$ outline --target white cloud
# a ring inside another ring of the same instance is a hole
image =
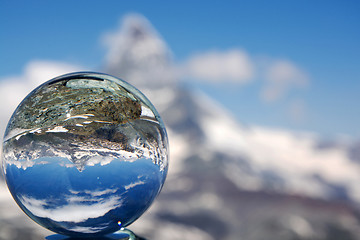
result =
[[[36,87],[46,81],[63,74],[79,70],[79,68],[69,64],[59,62],[51,61],[30,61],[25,67],[23,74],[18,76],[7,77],[0,79],[0,102],[4,104],[0,104],[0,133],[2,134],[11,115],[17,106],[26,96],[28,94]]]
[[[180,75],[190,78],[198,80],[203,80],[215,82],[224,82],[228,81],[232,82],[243,83],[250,81],[254,74],[254,66],[247,53],[241,50],[237,49],[233,49],[226,51],[210,51],[202,53],[195,54],[189,58],[180,70]]]
[[[44,200],[40,200],[28,197],[23,197],[23,203],[28,210],[38,217],[49,218],[55,221],[63,222],[61,221],[74,222],[76,223],[85,221],[91,218],[96,218],[104,216],[106,213],[115,208],[121,206],[122,202],[121,197],[109,197],[100,201],[97,199],[87,199],[94,201],[93,205],[87,202],[83,203],[83,199],[78,199],[82,201],[82,202],[69,202],[69,204],[55,208],[50,208],[50,205]]]
[[[291,62],[287,60],[274,60],[269,64],[265,70],[265,77],[264,75],[265,85],[263,89],[262,88],[261,96],[265,101],[270,102],[276,101],[286,94],[289,90],[293,88],[297,88],[306,86],[309,82],[309,78],[306,73],[297,66]]]
[[[145,184],[145,182],[140,180],[139,181],[128,184],[129,185],[124,186],[125,190],[128,190],[136,186]]]

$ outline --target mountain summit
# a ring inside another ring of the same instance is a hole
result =
[[[171,60],[171,54],[165,42],[161,39],[159,35],[151,25],[147,19],[140,15],[129,15],[124,18],[120,27],[115,33],[109,34],[105,37],[105,42],[108,48],[108,53],[105,62],[105,71],[130,82],[139,88],[148,88],[152,89],[162,87],[173,83],[175,78],[174,72]]]

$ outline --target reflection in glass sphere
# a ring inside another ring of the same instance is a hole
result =
[[[43,84],[30,93],[17,108],[9,121],[5,134],[3,145],[3,168],[9,189],[15,200],[24,212],[35,221],[44,227],[55,232],[71,236],[91,236],[102,235],[114,232],[132,223],[149,207],[161,189],[166,177],[168,166],[168,140],[164,125],[159,115],[147,98],[140,92],[126,82],[105,74],[85,72],[60,76]]]

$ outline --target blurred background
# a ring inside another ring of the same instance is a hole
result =
[[[170,169],[164,189],[152,207],[129,228],[147,239],[195,239],[199,240],[234,239],[254,240],[267,239],[289,240],[322,239],[360,240],[360,107],[360,3],[356,1],[178,1],[56,1],[17,1],[1,0],[0,5],[0,126],[2,135],[12,113],[23,98],[34,88],[43,82],[62,74],[75,71],[100,71],[120,77],[139,88],[155,105],[167,126],[170,142]],[[35,224],[18,209],[1,177],[0,184],[0,239],[42,239],[52,233]]]

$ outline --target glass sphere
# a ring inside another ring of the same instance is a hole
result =
[[[130,224],[143,214],[161,190],[166,177],[168,166],[168,140],[164,125],[158,113],[148,99],[138,90],[124,81],[105,74],[87,72],[63,75],[41,85],[30,93],[17,108],[8,123],[3,143],[3,169],[9,190],[20,208],[33,220],[51,231],[70,236],[91,236],[102,235],[114,232]]]

